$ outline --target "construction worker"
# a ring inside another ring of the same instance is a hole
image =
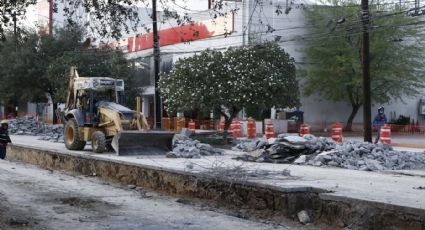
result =
[[[5,159],[6,155],[6,147],[8,143],[11,143],[11,140],[8,134],[8,121],[6,120],[4,120],[0,122],[0,159]]]
[[[383,125],[387,123],[387,119],[385,114],[384,111],[384,107],[380,107],[378,110],[378,114],[375,117],[373,121],[373,125],[375,129],[376,129],[378,133],[374,143],[377,144],[380,138],[380,130]]]

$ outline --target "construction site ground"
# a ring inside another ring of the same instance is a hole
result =
[[[40,165],[47,168],[60,163],[42,162],[48,158],[32,159],[28,155],[33,149],[37,152],[44,151],[70,157],[82,158],[99,161],[112,162],[116,164],[126,164],[137,167],[146,167],[157,170],[188,175],[195,177],[200,176],[207,176],[244,184],[261,188],[270,188],[277,191],[292,192],[312,192],[319,194],[320,201],[327,201],[326,205],[341,202],[344,207],[333,208],[340,211],[349,206],[353,208],[357,205],[362,204],[361,208],[372,208],[381,212],[386,209],[390,214],[384,218],[391,218],[396,213],[403,213],[405,221],[410,214],[416,222],[408,228],[413,229],[423,229],[425,222],[425,170],[378,171],[370,172],[327,167],[329,168],[283,164],[258,163],[244,162],[237,161],[232,158],[242,153],[226,150],[224,156],[211,156],[198,159],[175,159],[162,156],[116,156],[114,152],[99,154],[92,154],[89,144],[84,151],[70,151],[65,148],[63,143],[55,143],[38,140],[33,136],[10,136],[16,149],[12,148],[10,158]],[[342,216],[336,217],[342,214],[336,213],[335,220],[340,222],[332,225],[339,227],[344,225],[344,218],[351,218]],[[400,150],[419,151],[425,151],[422,149],[401,147]],[[328,219],[333,218],[331,213],[326,213]],[[316,206],[314,202],[305,206],[311,207]],[[395,220],[393,224],[403,226]],[[172,193],[180,193],[174,189]],[[29,153],[19,153],[25,150]],[[370,211],[370,215],[377,214]],[[191,196],[190,192],[185,195]],[[57,157],[47,159],[56,159]],[[292,211],[289,216],[293,215]]]
[[[51,230],[55,229],[68,230],[72,229],[97,230],[105,229],[120,230],[165,230],[180,229],[191,230],[242,229],[246,230],[269,229],[293,230],[297,229],[314,229],[293,222],[286,224],[275,224],[240,218],[236,214],[217,209],[188,200],[171,197],[141,188],[130,188],[94,177],[41,169],[35,166],[18,162],[0,161],[0,213],[0,230],[14,229]]]

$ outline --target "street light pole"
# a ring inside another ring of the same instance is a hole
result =
[[[372,136],[371,113],[371,85],[370,70],[369,47],[369,11],[368,0],[361,0],[361,12],[363,29],[362,42],[362,56],[363,88],[364,106],[363,115],[364,137],[364,141],[368,142],[372,142]]]
[[[158,86],[159,79],[160,65],[160,53],[159,40],[157,24],[157,9],[156,0],[152,0],[152,11],[153,33],[153,43],[154,65],[154,76],[155,82],[154,87],[155,85],[154,100],[155,114],[154,118],[155,122],[155,126],[158,130],[162,128],[162,104]]]

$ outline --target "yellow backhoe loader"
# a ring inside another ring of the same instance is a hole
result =
[[[108,149],[113,149],[119,155],[154,155],[164,153],[172,148],[172,140],[174,133],[165,131],[156,131],[150,130],[149,126],[144,116],[140,111],[140,98],[138,97],[136,101],[136,111],[130,109],[120,104],[124,90],[124,81],[120,79],[109,78],[105,77],[79,77],[76,67],[71,67],[69,74],[69,87],[68,95],[64,111],[61,112],[61,119],[64,125],[64,136],[66,148],[70,150],[83,150],[87,142],[91,142],[92,152],[101,153]]]

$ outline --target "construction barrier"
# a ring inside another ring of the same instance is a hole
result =
[[[224,121],[220,121],[220,124],[219,131],[224,131],[225,123]]]
[[[240,137],[242,136],[241,127],[241,122],[239,120],[235,119],[232,122],[231,126],[232,128],[233,133],[233,137]]]
[[[386,124],[382,127],[381,126],[380,133],[380,139],[381,143],[391,144],[391,129],[390,125]]]
[[[211,130],[215,130],[216,129],[215,124],[215,120],[214,119],[210,119],[209,124],[209,129]]]
[[[196,126],[195,122],[191,119],[188,125],[189,130],[193,133],[195,133]]]
[[[163,117],[162,120],[162,125],[163,129],[170,130],[171,130],[171,125],[170,118],[168,117]]]
[[[332,125],[331,136],[333,141],[338,142],[342,142],[343,140],[343,134],[342,136],[343,131],[343,127],[341,123],[337,122]]]
[[[268,119],[266,119],[265,122],[265,138],[270,139],[268,138],[273,138],[274,136],[274,131],[273,124],[272,120]]]
[[[175,126],[176,132],[180,132],[185,126],[186,119],[183,117],[176,117],[175,120]]]
[[[247,127],[247,137],[250,138],[255,138],[256,136],[256,122],[252,117],[248,118]]]
[[[301,137],[307,134],[310,134],[310,129],[309,125],[304,123],[305,124],[301,124],[300,127],[300,135]]]

